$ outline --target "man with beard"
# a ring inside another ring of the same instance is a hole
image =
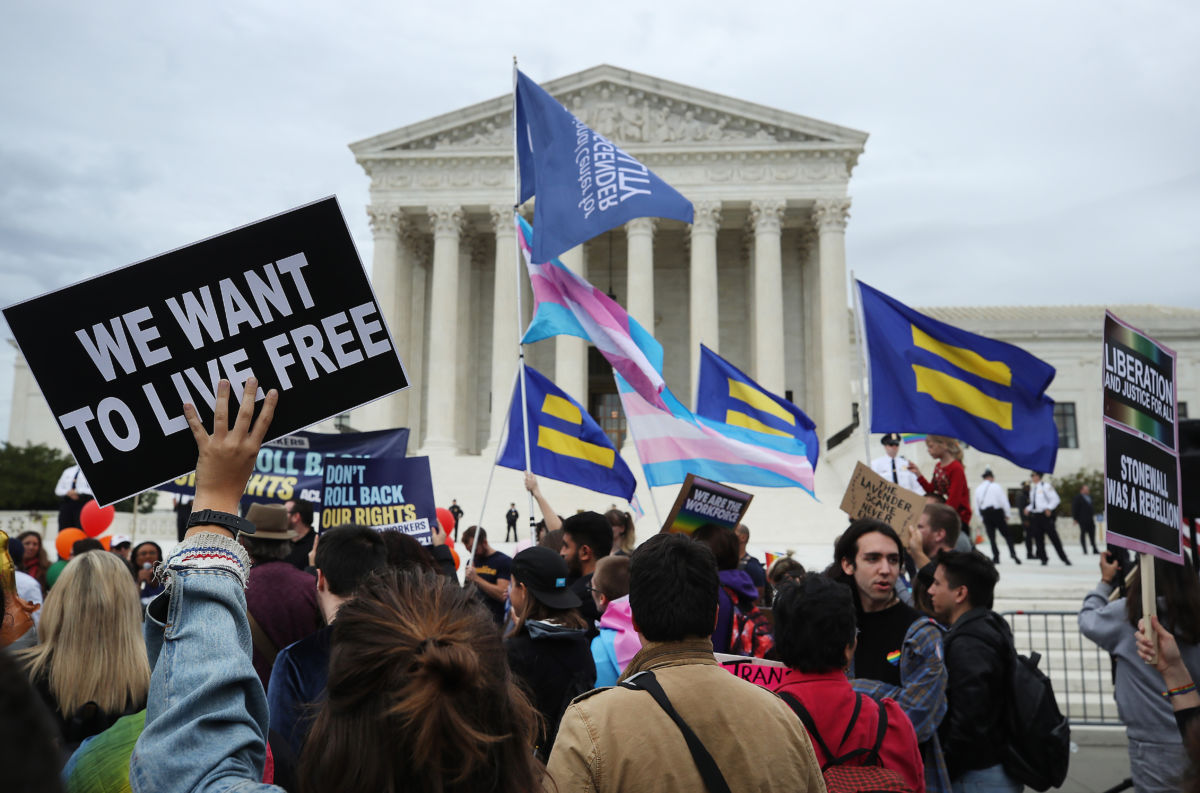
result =
[[[870,519],[860,519],[852,523],[835,544],[835,561],[825,573],[849,587],[854,598],[859,634],[850,673],[855,690],[877,699],[889,697],[898,703],[912,722],[919,741],[924,762],[927,790],[949,792],[950,785],[937,736],[937,729],[946,711],[947,674],[942,657],[942,631],[935,621],[921,614],[899,598],[895,588],[903,558],[902,544],[896,532],[884,522]]]
[[[583,604],[580,611],[589,624],[589,636],[599,635],[594,623],[601,617],[591,594],[591,581],[597,562],[610,554],[612,548],[613,532],[610,524],[604,516],[591,510],[573,515],[563,521],[563,546],[560,553],[567,563],[571,590],[579,597]]]

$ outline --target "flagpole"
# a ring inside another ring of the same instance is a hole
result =
[[[870,419],[871,415],[866,376],[866,368],[865,327],[863,321],[860,290],[852,269],[850,275],[854,297],[856,332],[859,350],[858,363],[860,386],[860,399],[862,406],[860,417],[860,425],[863,429],[865,457],[864,462],[869,465],[871,460],[870,435]]]
[[[517,266],[514,271],[515,275],[519,362],[518,372],[522,415],[526,419],[522,421],[525,465],[525,474],[531,473],[530,458],[529,423],[527,416],[524,345],[521,341],[524,334],[522,323],[523,310],[522,299],[522,282],[520,276],[521,263],[523,255],[518,237],[514,237],[514,243],[517,247]],[[517,118],[517,105],[518,71],[517,58],[514,54],[512,71],[513,93],[512,123],[513,141],[514,197],[512,221],[517,234],[522,234],[518,222],[521,186],[518,151]],[[535,505],[532,492],[527,490],[529,505],[529,520],[530,540],[536,545],[536,522],[534,516]]]
[[[480,517],[477,525],[483,526],[483,519],[486,512],[486,506],[494,476],[495,468],[498,467],[498,461],[503,451],[507,445],[507,432],[509,428],[509,420],[511,412],[511,404],[510,411],[506,412],[500,436],[501,441],[498,443],[493,465],[490,470],[488,479],[480,511]],[[515,388],[516,380],[516,374],[514,374],[514,380],[513,385]],[[513,392],[514,388],[510,386],[509,393]]]
[[[653,488],[650,484],[646,476],[645,465],[640,456],[640,452],[637,447],[636,439],[634,439],[631,424],[628,419],[628,414],[622,401],[622,411],[626,416],[626,427],[634,448],[639,464],[643,470],[643,476],[646,481],[647,489],[658,526],[661,528],[663,524],[657,503]],[[620,392],[620,386],[617,380],[617,374],[614,369],[614,381],[617,385],[619,395]]]

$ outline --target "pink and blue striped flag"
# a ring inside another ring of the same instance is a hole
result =
[[[534,317],[520,343],[527,344],[557,335],[572,335],[592,342],[618,373],[649,403],[666,409],[661,394],[666,386],[662,376],[662,347],[618,303],[555,259],[546,263],[534,263],[532,256],[533,227],[517,215],[517,235],[530,276],[536,306]]]
[[[722,482],[769,487],[799,487],[812,494],[814,489],[814,472],[802,442],[792,438],[765,439],[734,426],[695,417],[665,388],[662,394],[668,407],[664,409],[648,403],[626,382],[618,377],[618,386],[630,433],[634,441],[648,485],[653,486],[683,483],[688,473]]]

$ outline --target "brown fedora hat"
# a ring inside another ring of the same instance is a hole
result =
[[[255,503],[250,506],[246,517],[255,527],[254,539],[260,539],[282,541],[295,539],[295,532],[289,528],[289,518],[286,508],[283,504],[271,504]]]

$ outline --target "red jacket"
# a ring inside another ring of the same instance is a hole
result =
[[[854,710],[856,694],[842,671],[807,674],[790,668],[781,682],[772,689],[779,693],[786,692],[800,702],[812,717],[818,731],[831,750],[840,755],[861,747],[871,749],[875,742],[879,716],[878,706],[869,697],[863,696],[863,705],[852,730],[843,743],[837,743],[845,733]],[[925,790],[924,768],[913,726],[898,704],[886,697],[883,702],[887,715],[887,728],[880,752],[881,765],[900,774],[914,790]],[[814,739],[813,748],[819,764],[823,766],[829,759]]]
[[[969,532],[968,528],[972,515],[971,498],[963,464],[957,460],[953,460],[944,467],[940,462],[935,465],[931,480],[918,476],[918,481],[927,494],[935,494],[941,496],[947,504],[956,510],[962,522],[962,531]]]

